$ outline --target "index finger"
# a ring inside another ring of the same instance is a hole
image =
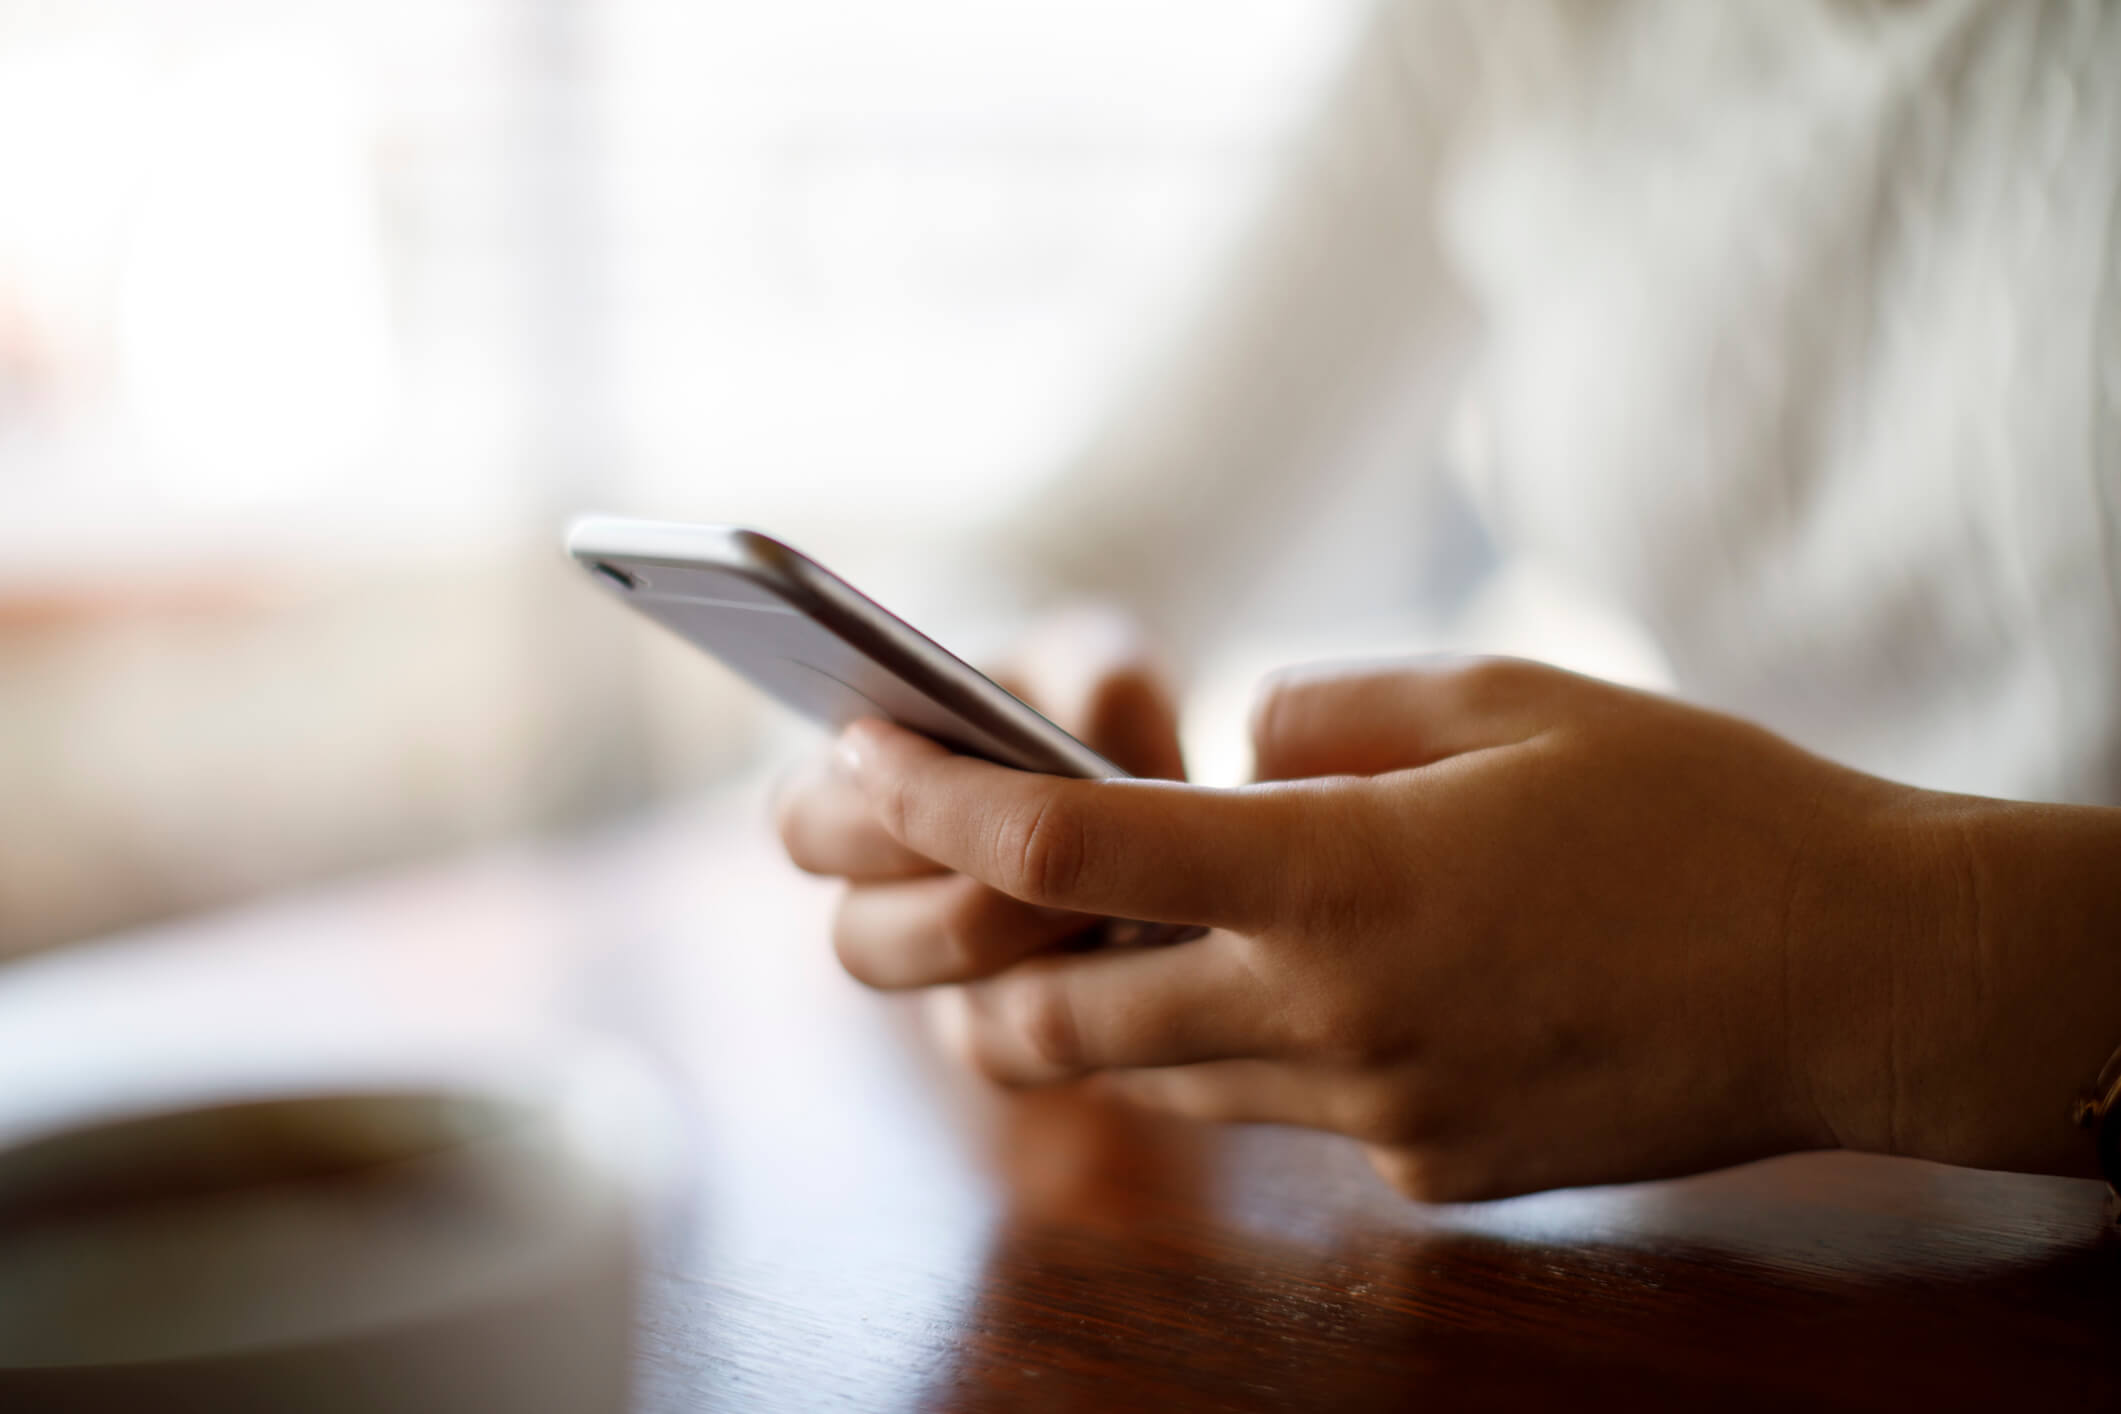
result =
[[[843,759],[887,832],[912,851],[1033,904],[1107,916],[1249,929],[1268,920],[1274,883],[1289,866],[1278,850],[1279,818],[1272,794],[1255,790],[1221,790],[1143,779],[1087,781],[1017,771],[952,753],[927,738],[869,719],[852,725],[839,740]]]
[[[941,867],[904,847],[880,826],[859,787],[829,758],[821,758],[779,785],[772,806],[774,827],[790,860],[804,872],[866,881],[915,878],[942,873]]]

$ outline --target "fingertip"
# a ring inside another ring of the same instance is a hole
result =
[[[922,994],[920,1009],[931,1039],[942,1052],[961,1063],[970,1063],[973,1055],[971,1010],[969,999],[962,986],[946,985],[931,988]]]
[[[861,779],[885,753],[894,749],[903,749],[908,742],[919,743],[925,740],[880,718],[862,718],[844,728],[836,740],[833,753],[837,767],[854,779]]]
[[[835,767],[850,778],[859,779],[865,768],[871,749],[870,719],[863,719],[852,724],[841,731],[834,743],[832,754]]]

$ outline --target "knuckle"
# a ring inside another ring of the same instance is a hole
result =
[[[998,847],[1000,873],[1013,884],[1008,891],[1035,903],[1067,898],[1073,895],[1084,868],[1086,848],[1082,818],[1062,790],[1050,789],[1031,814],[1014,816],[1005,823]]]
[[[853,889],[844,891],[834,913],[831,929],[831,941],[835,955],[842,969],[865,986],[878,987],[886,985],[888,975],[880,968],[869,931],[863,926],[861,912]]]
[[[1365,779],[1286,783],[1247,799],[1259,834],[1284,843],[1273,887],[1277,915],[1290,938],[1358,939],[1373,935],[1383,926],[1405,930],[1402,910],[1419,901],[1403,867],[1402,823],[1387,789]],[[1287,953],[1327,1000],[1336,991],[1350,990],[1342,979],[1351,972],[1338,952],[1298,946]],[[1352,989],[1369,996],[1375,989],[1357,987]]]
[[[1443,1118],[1433,1097],[1423,1088],[1400,1079],[1389,1085],[1368,1089],[1353,1089],[1344,1096],[1334,1117],[1334,1128],[1364,1142],[1382,1145],[1411,1146],[1435,1141],[1443,1132]]]
[[[903,775],[893,774],[869,791],[869,807],[874,818],[893,839],[904,839],[911,807],[909,786]]]
[[[962,1051],[960,1059],[976,1074],[993,1085],[1012,1087],[1024,1084],[1024,1080],[1018,1070],[1007,1064],[999,1053],[974,1041]]]
[[[1367,1151],[1373,1167],[1391,1188],[1410,1200],[1426,1204],[1446,1204],[1484,1201],[1500,1194],[1495,1185],[1463,1157],[1429,1146],[1373,1146]]]
[[[1532,692],[1540,671],[1536,665],[1519,659],[1503,657],[1480,657],[1452,669],[1445,679],[1448,689],[1459,705],[1470,711],[1493,710],[1518,703]]]
[[[936,923],[936,947],[939,967],[953,980],[968,977],[979,971],[989,950],[995,923],[992,891],[966,879],[940,910]]]
[[[1082,1069],[1084,1054],[1079,1024],[1069,999],[1061,989],[1051,986],[1024,986],[1013,989],[1005,1021],[1027,1055],[1044,1071],[1069,1075]]]
[[[785,853],[798,868],[810,872],[819,872],[806,789],[798,786],[784,792],[774,801],[772,809],[772,825]]]
[[[1105,673],[1090,687],[1083,709],[1085,730],[1092,738],[1117,734],[1155,708],[1161,692],[1156,680],[1145,666],[1130,665]]]
[[[1254,751],[1256,774],[1265,780],[1281,775],[1287,765],[1288,747],[1295,724],[1301,716],[1301,704],[1307,689],[1303,680],[1291,674],[1283,673],[1268,677],[1258,690],[1250,713],[1249,732]]]
[[[1335,1004],[1315,988],[1285,994],[1280,1010],[1283,1032],[1294,1050],[1312,1059],[1324,1061],[1351,1059],[1337,1054],[1337,1048],[1344,1034]]]
[[[970,1000],[962,989],[954,986],[930,988],[922,996],[920,1009],[927,1033],[940,1052],[957,1063],[977,1073],[986,1074],[985,1057],[979,1046]]]
[[[1380,833],[1359,828],[1351,831],[1353,840],[1318,831],[1304,867],[1291,871],[1286,893],[1295,913],[1313,935],[1358,940],[1370,932],[1380,916],[1389,917],[1391,908],[1402,903],[1366,857],[1363,841]],[[1380,1008],[1387,998],[1379,989],[1360,985],[1360,971],[1343,969],[1341,983],[1331,998],[1336,1004],[1329,1018],[1339,1024],[1366,1024],[1381,1017]],[[1359,798],[1343,797],[1343,817],[1356,816],[1363,805]],[[1349,986],[1346,978],[1352,977],[1359,985]]]
[[[1317,985],[1301,990],[1286,1006],[1285,1022],[1293,1045],[1301,1052],[1317,1060],[1360,1072],[1374,1069],[1399,1060],[1403,1049],[1382,988]]]
[[[1418,1202],[1427,1202],[1429,1171],[1418,1152],[1398,1147],[1370,1146],[1365,1153],[1373,1169],[1387,1185],[1402,1196]]]

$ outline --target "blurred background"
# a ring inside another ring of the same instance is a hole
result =
[[[691,4],[677,0],[0,0],[0,841],[0,951],[22,951],[304,880],[607,815],[741,770],[777,725],[715,665],[615,615],[556,554],[564,519],[586,509],[759,523],[811,549],[890,602],[918,601],[939,548],[1051,477],[1203,281],[1351,36],[1351,0],[1095,0],[998,6],[951,0]]]

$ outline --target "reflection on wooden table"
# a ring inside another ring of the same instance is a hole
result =
[[[1685,1405],[2097,1405],[2121,1398],[2111,1333],[2121,1326],[2121,1245],[2103,1240],[2098,1186],[1843,1155],[1786,1159],[1679,1183],[1555,1193],[1481,1207],[1419,1208],[1388,1192],[1344,1142],[1285,1130],[1211,1130],[1131,1113],[1065,1091],[1005,1098],[944,1067],[926,1050],[910,1003],[874,997],[840,976],[823,936],[830,891],[779,862],[750,798],[730,798],[596,838],[176,926],[149,937],[30,961],[0,976],[0,1140],[74,1117],[166,1101],[414,1076],[493,1077],[561,1055],[619,1047],[662,1093],[678,1177],[651,1215],[652,1256],[635,1363],[642,1409],[1199,1409],[1525,1406],[1533,1401]]]

